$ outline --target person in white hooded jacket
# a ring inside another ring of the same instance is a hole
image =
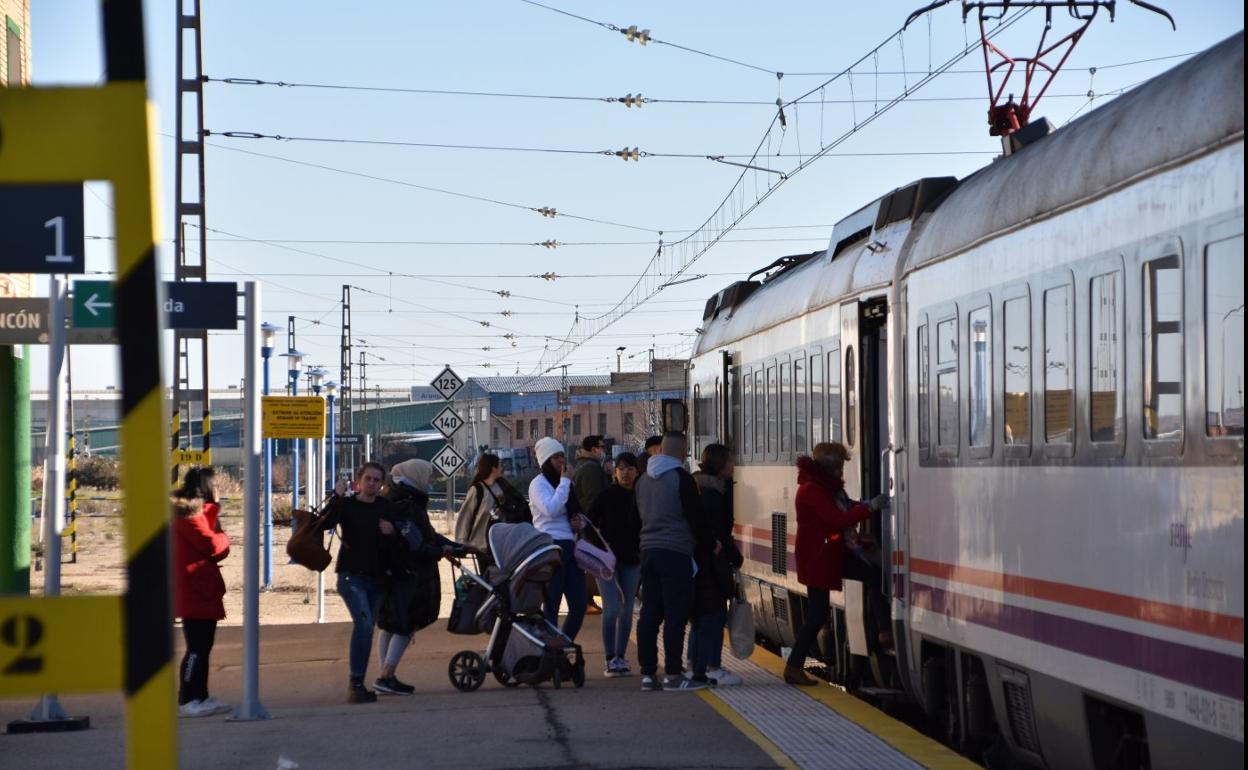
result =
[[[570,513],[569,506],[576,511],[571,473],[562,444],[552,437],[544,437],[535,444],[535,452],[541,471],[532,481],[529,488],[529,501],[535,528],[548,535],[560,546],[563,563],[548,585],[544,605],[544,613],[548,621],[557,626],[561,602],[566,599],[569,609],[561,630],[568,638],[575,640],[583,622],[587,605],[585,574],[577,564],[574,557],[575,533],[583,526],[585,519],[579,511]]]

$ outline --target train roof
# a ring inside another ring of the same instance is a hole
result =
[[[1242,31],[1083,117],[965,179],[915,231],[903,270],[956,254],[996,234],[1055,213],[1068,206],[1106,192],[1134,178],[1242,135],[1244,128],[1244,35]]]

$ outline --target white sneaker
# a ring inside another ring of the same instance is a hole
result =
[[[179,717],[193,718],[210,716],[218,713],[215,707],[202,701],[191,701],[181,705],[178,709]]]
[[[605,678],[615,678],[621,676],[618,658],[611,658],[608,662],[603,674]]]
[[[716,686],[733,686],[743,684],[743,679],[739,676],[725,669],[722,668],[714,670],[708,670],[706,676]]]
[[[215,713],[226,713],[232,711],[233,707],[229,704],[224,703],[219,701],[213,697],[209,696],[200,702],[205,706],[209,706],[213,708]]]

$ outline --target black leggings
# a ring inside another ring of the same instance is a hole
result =
[[[183,619],[182,626],[186,647],[179,669],[179,687],[178,704],[182,705],[192,701],[198,701],[208,698],[208,681],[209,659],[214,642],[217,620],[199,619]]]
[[[804,621],[797,634],[795,642],[787,662],[789,666],[796,668],[802,668],[820,630],[828,623],[830,616],[830,593],[826,590],[809,588],[807,610]]]

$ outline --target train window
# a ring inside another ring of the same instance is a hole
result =
[[[937,324],[937,442],[939,446],[957,448],[959,435],[957,346],[956,319],[948,319]]]
[[[1206,248],[1205,280],[1206,408],[1206,431],[1209,436],[1244,436],[1243,376],[1244,372],[1244,250],[1243,235],[1210,243]]]
[[[807,412],[805,356],[799,352],[793,360],[794,448],[794,452],[798,454],[807,452]]]
[[[825,437],[823,365],[822,355],[816,354],[809,357],[809,376],[810,388],[809,392],[811,447],[827,440]]]
[[[766,409],[766,395],[763,369],[761,365],[754,373],[754,428],[753,453],[756,461],[764,459],[765,451],[764,439],[765,435]]]
[[[1045,365],[1044,380],[1044,418],[1046,442],[1052,444],[1073,444],[1073,370],[1071,342],[1071,287],[1061,286],[1044,292],[1045,313],[1044,324]]]
[[[1089,320],[1090,344],[1089,374],[1090,380],[1090,439],[1094,442],[1115,442],[1123,433],[1123,408],[1120,396],[1120,373],[1123,369],[1123,354],[1120,342],[1118,289],[1121,273],[1115,272],[1094,277],[1090,285]]]
[[[746,370],[742,378],[742,416],[743,426],[741,439],[742,447],[741,454],[745,457],[749,457],[753,451],[754,420],[753,385],[753,374]]]
[[[766,411],[767,415],[765,445],[768,459],[775,459],[777,446],[777,437],[779,425],[779,384],[777,366],[773,364],[767,368],[766,373]]]
[[[929,364],[928,353],[928,324],[918,326],[916,338],[917,365],[915,370],[917,374],[917,429],[918,443],[921,451],[926,452],[930,447],[930,441],[928,368]]]
[[[830,426],[828,436],[831,441],[838,442],[842,441],[841,384],[841,378],[839,354],[839,348],[834,348],[827,356],[827,382],[828,404],[827,409]]]
[[[1004,418],[1003,440],[1006,445],[1027,445],[1030,441],[1030,429],[1031,355],[1030,305],[1028,297],[1019,297],[1005,301],[1003,311],[1004,341]]]
[[[855,443],[856,411],[856,392],[855,353],[853,345],[849,345],[846,350],[845,359],[845,374],[846,392],[845,405],[846,409],[845,420],[845,430],[846,444],[852,447]]]
[[[793,406],[792,396],[793,392],[792,375],[789,362],[785,361],[780,367],[780,415],[778,443],[780,456],[785,458],[792,448]]]
[[[1145,263],[1143,277],[1143,358],[1144,362],[1143,403],[1143,432],[1146,439],[1181,439],[1183,428],[1182,395],[1183,357],[1182,320],[1182,281],[1179,256],[1171,255]]]
[[[986,447],[992,445],[993,396],[991,390],[992,368],[991,333],[991,308],[986,306],[971,311],[968,316],[967,330],[969,343],[968,347],[969,361],[968,371],[969,393],[969,442],[971,447]]]

